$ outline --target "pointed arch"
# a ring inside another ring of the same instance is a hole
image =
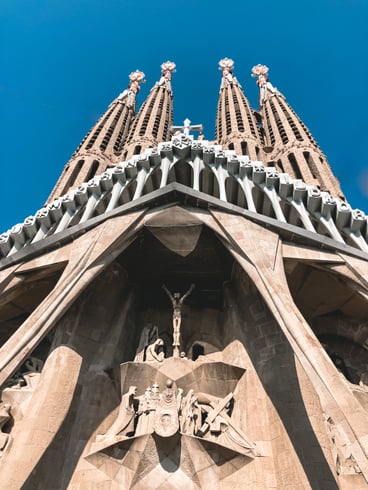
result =
[[[150,174],[146,180],[145,184],[143,188],[142,195],[145,195],[150,193],[151,192],[160,188],[161,179],[162,175],[162,170],[158,167],[157,166]]]
[[[136,179],[133,179],[125,186],[120,196],[119,201],[119,205],[121,205],[131,201],[133,198],[137,185]]]
[[[179,160],[171,169],[168,176],[168,183],[176,182],[192,188],[193,186],[193,170],[192,166],[187,163],[187,162],[183,160]]]
[[[200,174],[200,191],[218,198],[220,197],[219,185],[217,179],[215,175],[209,167],[205,167]]]
[[[65,194],[68,190],[75,182],[82,169],[85,159],[81,159],[76,162],[76,163],[72,169],[69,177],[61,193],[61,195]]]
[[[252,190],[252,195],[253,199],[257,212],[261,214],[269,217],[276,218],[275,212],[273,208],[271,200],[269,198],[263,190],[256,186],[254,186]]]
[[[228,203],[234,204],[243,208],[248,209],[246,197],[244,192],[239,183],[233,176],[229,176],[226,180],[225,185],[226,195]]]
[[[85,181],[87,182],[95,176],[98,170],[99,166],[99,161],[95,160],[94,160],[91,165],[86,176]]]

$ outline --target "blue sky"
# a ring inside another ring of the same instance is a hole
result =
[[[364,0],[259,1],[235,0],[231,2],[182,0],[134,1],[111,0],[0,0],[0,103],[2,115],[0,122],[1,155],[0,232],[5,231],[42,207],[65,164],[85,134],[110,103],[127,85],[129,72],[138,69],[145,71],[147,83],[143,85],[137,100],[140,105],[160,73],[160,64],[169,59],[178,65],[173,79],[175,124],[180,124],[187,116],[194,123],[204,123],[206,138],[214,137],[214,124],[220,76],[217,65],[219,59],[229,57],[235,60],[235,73],[253,107],[259,106],[257,88],[250,74],[253,65],[260,63],[270,66],[270,80],[283,94],[311,131],[325,153],[352,207],[368,211],[368,160],[365,116],[368,112],[365,84],[368,77],[368,46],[366,28],[368,16],[368,2]]]

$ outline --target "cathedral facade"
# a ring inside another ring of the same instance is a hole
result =
[[[161,64],[161,75],[138,111],[135,100],[145,76],[140,70],[129,74],[129,86],[115,99],[85,137],[62,172],[45,206],[0,237],[0,381],[1,385],[0,484],[2,489],[251,489],[368,489],[368,223],[364,212],[350,208],[326,158],[309,131],[282,94],[270,83],[267,66],[257,65],[251,70],[260,92],[258,111],[251,107],[235,74],[233,60],[226,58],[220,61],[221,78],[216,119],[216,141],[206,141],[201,125],[192,126],[187,118],[182,126],[173,126],[173,61]]]

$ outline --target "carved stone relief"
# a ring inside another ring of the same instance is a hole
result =
[[[349,475],[360,474],[361,470],[359,466],[351,452],[351,448],[349,448],[348,440],[346,436],[344,437],[343,429],[335,424],[332,418],[330,416],[326,421],[331,442],[333,458],[337,474],[342,475]]]
[[[43,367],[43,361],[36,357],[30,355],[26,360],[19,370],[15,373],[13,377],[8,380],[7,385],[9,387],[21,389],[22,388],[30,389],[34,389],[37,384],[39,377]]]
[[[6,448],[10,440],[10,435],[6,431],[5,433],[4,428],[11,419],[11,413],[10,415],[11,405],[9,404],[1,401],[0,404],[0,459],[2,455],[2,454]]]
[[[194,361],[183,358],[173,358],[126,363],[120,365],[121,377],[121,401],[116,419],[105,434],[98,434],[87,457],[106,454],[114,447],[121,448],[121,444],[132,443],[141,437],[152,436],[162,438],[171,438],[179,435],[208,443],[232,452],[234,456],[241,455],[252,459],[260,455],[255,443],[251,442],[244,432],[237,418],[233,416],[233,407],[237,403],[234,391],[245,369],[221,362],[211,362],[203,356],[201,361]],[[152,379],[152,384],[146,385]],[[171,378],[166,375],[170,372]]]
[[[4,420],[2,427],[7,424],[10,417],[6,421],[6,409],[9,412],[11,406],[11,415],[14,423],[22,419],[36,387],[44,364],[42,360],[34,356],[29,356],[19,369],[7,383],[1,394],[2,400],[1,410],[2,420]],[[0,435],[4,441],[4,437]]]

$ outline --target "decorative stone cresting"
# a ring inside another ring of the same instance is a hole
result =
[[[251,161],[249,157],[236,155],[233,150],[223,150],[220,145],[214,145],[204,140],[194,140],[192,136],[180,134],[172,137],[170,142],[160,143],[157,147],[148,149],[142,154],[133,156],[130,160],[120,163],[37,211],[35,215],[29,217],[21,224],[17,224],[8,231],[0,235],[0,257],[7,257],[49,236],[54,235],[70,227],[115,209],[121,205],[123,192],[132,186],[132,201],[153,190],[165,187],[170,182],[177,181],[193,189],[216,197],[215,186],[220,200],[240,206],[255,213],[275,218],[281,222],[297,226],[354,247],[368,253],[368,235],[367,218],[363,211],[357,209],[353,210],[349,204],[315,187],[306,185],[301,179],[293,179],[286,173],[278,173],[274,167],[267,167],[260,161]],[[175,177],[181,173],[174,171],[187,164],[191,168],[191,177]],[[151,179],[152,173],[161,171],[160,179]],[[151,186],[148,192],[145,187],[149,181]]]

